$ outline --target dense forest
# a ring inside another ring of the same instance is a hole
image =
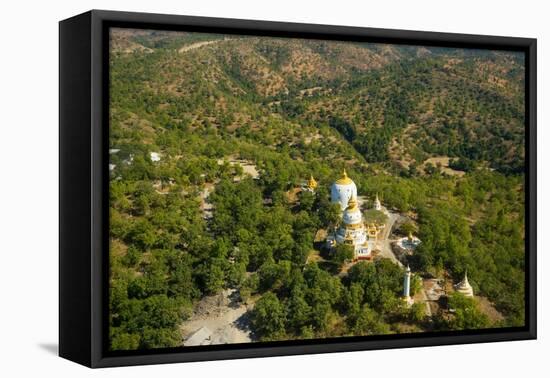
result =
[[[237,289],[241,301],[255,303],[250,315],[252,330],[258,341],[515,326],[524,324],[524,62],[521,53],[274,38],[113,29],[111,36],[110,75],[110,338],[112,350],[172,347],[182,343],[179,325],[190,317],[198,300],[227,288]],[[420,303],[407,308],[401,300],[403,269],[386,259],[357,263],[345,274],[337,274],[351,252],[339,247],[327,262],[310,261],[309,256],[321,248],[314,240],[317,230],[332,227],[339,219],[338,209],[330,203],[328,188],[344,167],[366,196],[379,195],[386,206],[409,217],[422,243],[408,261],[416,276],[447,276],[458,282],[466,271],[476,293],[489,299],[504,319],[493,323],[477,307],[476,301],[456,293],[448,298],[454,314],[435,314],[427,320]],[[289,194],[312,174],[320,184],[315,194],[301,191],[295,199]],[[259,173],[257,178],[246,174],[236,160],[252,163]],[[210,187],[211,216],[204,216],[205,191]],[[445,157],[447,165],[429,159]]]

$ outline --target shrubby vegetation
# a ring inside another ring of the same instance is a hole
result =
[[[110,62],[111,87],[110,140],[112,170],[110,188],[110,337],[112,350],[180,346],[179,324],[190,316],[198,300],[227,288],[237,289],[243,302],[255,304],[250,317],[254,334],[261,340],[380,334],[427,329],[421,304],[407,308],[401,299],[403,270],[386,259],[355,264],[345,276],[335,274],[350,257],[350,250],[340,246],[328,261],[314,262],[308,258],[320,247],[313,242],[317,230],[333,227],[339,219],[338,206],[330,203],[328,187],[345,166],[361,193],[373,198],[377,193],[388,208],[407,214],[416,222],[401,226],[401,233],[415,232],[423,242],[409,263],[417,274],[441,276],[445,272],[458,281],[466,270],[476,293],[489,297],[506,319],[499,326],[524,324],[524,158],[522,60],[513,54],[482,55],[436,48],[419,57],[414,49],[392,47],[395,59],[381,54],[378,45],[332,45],[321,42],[288,42],[284,40],[236,39],[180,54],[175,49],[207,38],[203,37],[160,35],[141,34],[131,40],[154,50],[150,52],[113,52]],[[450,297],[451,317],[436,316],[435,329],[458,329],[494,326],[477,310],[474,301],[457,295]],[[321,54],[329,65],[344,61],[338,70],[319,70],[298,75],[284,69],[296,52]],[[439,167],[421,168],[425,158],[437,155],[451,156],[450,167],[467,173],[463,177],[446,175]],[[312,174],[320,184],[315,194],[291,192]],[[244,173],[237,160],[253,163],[260,174],[255,180]],[[258,66],[278,74],[283,82],[260,76]],[[357,63],[342,58],[351,47],[359,49]],[[382,64],[375,69],[363,66],[363,60],[376,57]],[[366,214],[373,222],[384,221],[383,214],[371,211]],[[203,210],[204,200],[213,205],[211,218]],[[160,153],[161,161],[152,162],[150,152]],[[305,96],[300,90],[321,87]]]

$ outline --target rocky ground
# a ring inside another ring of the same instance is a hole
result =
[[[234,289],[228,289],[219,294],[203,298],[197,305],[191,318],[183,323],[180,328],[182,333],[183,345],[187,346],[196,345],[207,345],[237,343],[245,343],[253,341],[249,327],[249,316],[247,312],[252,308],[252,304],[247,306],[238,301],[238,292]]]

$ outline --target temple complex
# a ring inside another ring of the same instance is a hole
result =
[[[342,212],[342,217],[340,223],[331,234],[327,237],[327,247],[332,248],[339,244],[347,244],[354,247],[355,255],[355,260],[370,259],[372,250],[378,233],[378,228],[374,225],[369,225],[365,224],[362,213],[357,200],[357,189],[355,183],[347,175],[344,169],[342,176],[338,180],[334,182],[331,188],[331,201],[340,205]]]

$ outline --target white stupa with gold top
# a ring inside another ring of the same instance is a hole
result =
[[[469,283],[466,271],[463,280],[461,281],[454,287],[456,291],[462,294],[467,297],[473,297],[474,295],[472,286]]]
[[[336,229],[334,234],[329,236],[327,239],[329,246],[333,246],[337,244],[346,244],[354,247],[355,255],[355,259],[366,259],[370,258],[371,252],[368,241],[369,239],[361,211],[358,204],[356,196],[352,196],[349,200],[347,206],[344,211],[342,216],[342,220],[340,224]]]
[[[357,198],[357,189],[356,185],[351,178],[349,178],[344,168],[342,175],[339,179],[335,181],[331,187],[331,202],[340,204],[341,211],[344,211],[348,206],[349,201],[353,197]]]

